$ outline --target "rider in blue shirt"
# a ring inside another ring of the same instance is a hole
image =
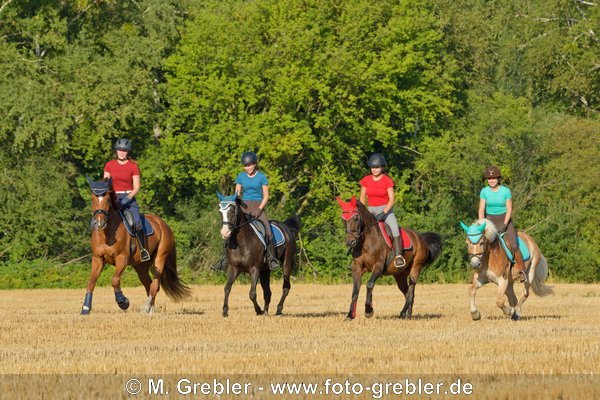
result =
[[[515,263],[513,267],[518,274],[519,281],[523,282],[527,280],[523,258],[517,244],[517,234],[512,219],[513,204],[512,203],[512,195],[509,188],[500,184],[501,173],[498,167],[494,166],[488,166],[484,172],[484,176],[487,180],[488,185],[480,191],[480,201],[478,213],[479,219],[487,218],[491,220],[498,229],[499,233],[506,233],[505,237],[514,256]]]

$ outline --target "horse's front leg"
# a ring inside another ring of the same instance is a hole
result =
[[[262,315],[263,311],[257,301],[257,286],[259,278],[259,273],[258,266],[250,268],[251,282],[251,286],[249,294],[249,297],[252,302],[254,306],[255,311],[257,315]]]
[[[229,311],[228,303],[229,297],[233,283],[239,274],[236,267],[235,269],[232,265],[229,265],[227,272],[228,278],[224,288],[224,300],[222,316],[224,317],[228,317],[228,309]]]
[[[371,318],[374,314],[373,304],[372,300],[373,290],[376,282],[379,277],[383,274],[385,266],[381,265],[380,267],[376,267],[372,272],[369,280],[366,285],[367,291],[366,295],[365,308],[365,318]]]
[[[502,310],[504,314],[510,316],[513,320],[519,319],[519,315],[515,313],[515,308],[510,306],[511,305],[506,305],[506,293],[509,283],[508,278],[500,277],[498,281],[498,285],[499,287],[497,296],[496,301],[497,306]]]
[[[272,293],[270,286],[270,268],[266,268],[260,272],[260,283],[263,290],[264,308],[264,314],[268,314],[268,309],[270,304]]]
[[[353,276],[353,288],[350,309],[346,318],[347,322],[356,318],[356,312],[357,302],[359,294],[361,283],[362,272],[362,268],[355,262],[352,272]]]
[[[476,300],[476,293],[479,288],[483,286],[486,282],[480,280],[480,275],[478,271],[475,271],[472,278],[472,282],[469,287],[470,301],[470,308],[471,316],[473,320],[481,320],[481,315],[477,307]]]
[[[104,265],[104,260],[100,257],[95,255],[92,257],[91,272],[90,277],[87,284],[86,293],[82,306],[81,315],[88,315],[92,308],[92,298],[96,283]]]
[[[130,304],[129,299],[125,297],[120,287],[120,283],[121,277],[127,265],[127,256],[118,256],[115,261],[116,266],[115,271],[112,278],[111,283],[113,287],[116,301],[120,309],[124,310],[128,309]]]

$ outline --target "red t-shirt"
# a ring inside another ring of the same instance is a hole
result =
[[[140,176],[140,171],[136,162],[129,160],[124,164],[120,164],[117,159],[113,159],[105,164],[104,171],[109,173],[112,179],[113,187],[115,191],[129,191],[133,190],[133,176]]]
[[[377,181],[373,180],[374,176],[371,174],[366,176],[360,181],[360,185],[366,188],[366,193],[369,206],[379,206],[386,205],[389,200],[387,189],[394,186],[394,182],[390,177],[385,174]]]

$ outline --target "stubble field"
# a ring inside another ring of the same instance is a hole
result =
[[[193,299],[183,303],[173,303],[161,292],[158,297],[156,313],[150,316],[138,314],[146,295],[141,287],[127,288],[123,292],[131,299],[131,308],[125,312],[118,310],[111,288],[96,288],[92,314],[85,317],[78,314],[86,290],[22,290],[0,291],[0,389],[21,398],[65,398],[80,397],[117,398],[129,396],[123,387],[128,377],[151,377],[177,381],[182,379],[210,381],[227,379],[273,381],[324,381],[329,378],[342,382],[404,382],[404,395],[408,396],[406,380],[472,382],[472,398],[600,398],[600,285],[555,284],[555,295],[543,299],[533,296],[525,303],[522,320],[514,322],[505,317],[495,305],[496,286],[489,285],[479,290],[478,303],[483,320],[475,322],[470,319],[467,284],[417,285],[412,320],[401,320],[397,317],[405,299],[395,286],[378,285],[374,293],[375,316],[369,320],[364,317],[364,285],[361,292],[357,319],[351,322],[344,321],[350,302],[351,285],[293,285],[284,310],[284,316],[256,316],[248,297],[249,285],[235,283],[231,294],[229,318],[221,318],[223,286],[193,286]],[[277,396],[266,391],[236,398],[379,398],[369,391],[357,397],[345,394]],[[280,282],[274,282],[271,310],[275,309],[281,291]],[[204,398],[195,393],[184,393],[173,389],[167,397]],[[163,398],[144,387],[145,398]],[[445,395],[438,398],[469,398],[464,394],[460,396]]]

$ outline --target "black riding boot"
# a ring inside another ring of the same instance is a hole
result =
[[[146,249],[145,248],[145,243],[143,229],[141,225],[140,223],[140,225],[136,225],[136,236],[139,242],[140,248],[140,257],[142,262],[145,262],[150,260],[150,255]]]
[[[270,270],[274,270],[280,268],[281,266],[280,262],[275,255],[274,241],[271,239],[268,244],[267,247],[267,260]]]
[[[395,266],[400,269],[405,267],[406,263],[406,261],[403,255],[403,244],[402,237],[400,234],[399,236],[393,237],[393,245],[396,256],[394,260]]]

